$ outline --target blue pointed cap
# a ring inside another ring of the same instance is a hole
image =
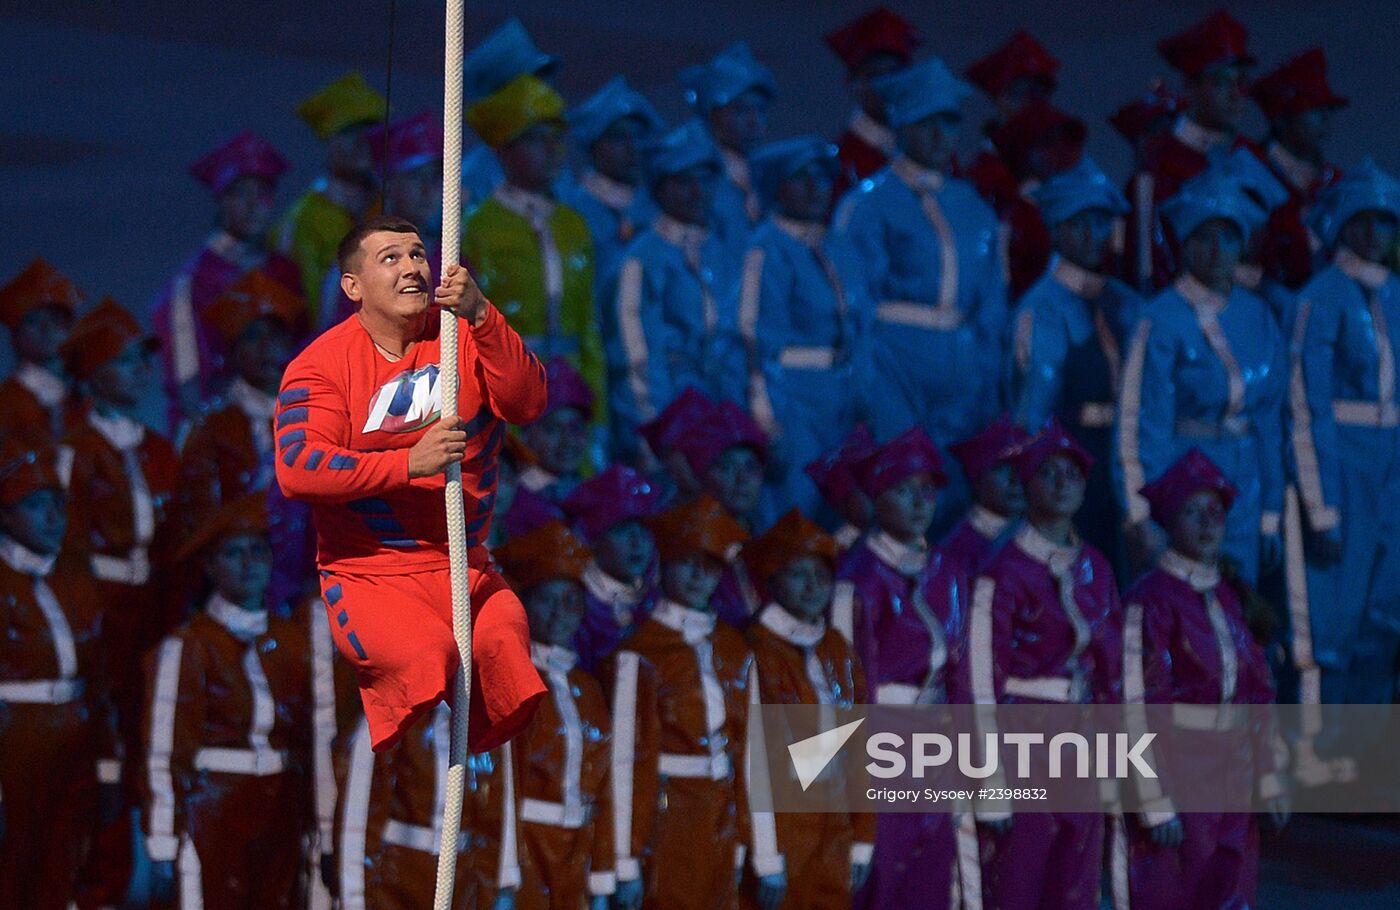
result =
[[[650,134],[659,131],[665,126],[663,120],[647,98],[630,86],[622,76],[616,76],[593,95],[575,108],[568,117],[573,137],[582,147],[587,148],[614,123],[623,118],[634,118],[642,122]]]
[[[468,53],[464,60],[464,99],[470,103],[492,94],[522,74],[543,75],[558,65],[558,58],[545,53],[536,46],[518,18],[511,18]]]
[[[700,165],[709,165],[718,171],[723,168],[719,150],[703,125],[697,120],[692,118],[660,138],[651,149],[649,172],[653,183],[667,176],[680,173]]]
[[[771,202],[776,196],[778,186],[784,180],[815,162],[819,162],[827,166],[834,178],[839,172],[836,147],[824,139],[816,136],[802,136],[770,142],[760,147],[751,154],[749,161],[757,189],[766,201]]]
[[[756,89],[771,97],[776,94],[776,84],[770,70],[755,58],[746,42],[739,41],[727,47],[708,62],[685,68],[678,75],[686,101],[697,114],[703,115],[716,108],[729,103],[748,90]]]
[[[1343,225],[1359,212],[1374,210],[1388,213],[1400,220],[1400,181],[1380,169],[1371,158],[1367,158],[1359,167],[1345,175],[1340,181],[1323,191],[1314,208],[1313,226],[1328,249],[1335,245]]]
[[[942,60],[936,57],[930,57],[905,69],[882,77],[871,84],[884,101],[890,125],[896,129],[920,121],[934,114],[959,111],[962,101],[971,94],[971,87],[952,72]]]
[[[1033,194],[1047,226],[1052,227],[1086,210],[1104,210],[1113,215],[1126,215],[1129,210],[1128,202],[1117,188],[1086,153],[1075,166],[1046,180]]]

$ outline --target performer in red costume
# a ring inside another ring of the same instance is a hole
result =
[[[277,479],[287,496],[311,502],[317,533],[321,585],[337,649],[354,665],[375,751],[391,746],[417,719],[445,697],[460,660],[453,636],[443,469],[461,462],[474,630],[470,749],[480,753],[502,744],[527,724],[536,702],[546,691],[530,659],[528,627],[520,601],[490,565],[486,548],[497,482],[497,458],[508,423],[526,424],[540,416],[546,401],[545,371],[463,267],[449,266],[434,296],[427,253],[415,226],[396,217],[372,218],[346,236],[338,252],[342,289],[359,311],[319,337],[291,363],[283,379],[275,424]],[[441,417],[439,311],[444,308],[460,318],[460,418],[444,422]]]

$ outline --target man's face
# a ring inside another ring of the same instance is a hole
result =
[[[547,193],[557,178],[564,163],[566,154],[562,128],[556,123],[540,123],[534,125],[498,150],[497,155],[508,181],[519,188],[538,193]]]
[[[1005,123],[1034,101],[1048,100],[1053,93],[1053,88],[1046,80],[1033,76],[1020,76],[1010,82],[993,100],[1001,123]]]
[[[757,453],[747,446],[733,446],[720,455],[706,470],[702,479],[703,489],[720,502],[731,515],[740,519],[748,517],[756,508],[762,491],[763,475],[763,464]]]
[[[233,362],[238,375],[251,386],[273,395],[278,389],[283,371],[291,358],[294,342],[291,332],[281,321],[268,315],[253,321],[236,341],[233,350]]]
[[[718,176],[716,171],[711,165],[700,165],[679,173],[666,176],[656,183],[655,194],[658,205],[666,215],[682,223],[701,226],[707,225],[711,216],[714,180]]]
[[[697,551],[675,560],[664,563],[662,569],[662,584],[665,595],[670,599],[688,608],[709,612],[711,608],[710,599],[721,580],[723,565],[720,560],[708,554]]]
[[[708,122],[715,140],[723,147],[745,155],[766,137],[768,128],[768,114],[771,99],[767,93],[754,88],[743,92],[727,104],[716,107],[708,114]]]
[[[1238,226],[1232,222],[1221,218],[1213,218],[1201,224],[1187,237],[1183,245],[1183,255],[1186,267],[1190,274],[1206,287],[1222,292],[1227,291],[1232,285],[1235,270],[1242,258],[1244,241]]]
[[[1210,129],[1235,131],[1244,112],[1249,88],[1247,68],[1236,64],[1229,64],[1211,68],[1199,76],[1188,81],[1187,86],[1191,99],[1191,116],[1202,125]]]
[[[584,597],[581,585],[574,579],[562,578],[543,582],[531,588],[526,594],[524,602],[531,638],[539,643],[572,648],[573,638],[580,624],[584,608]]]
[[[903,126],[898,131],[899,146],[903,153],[919,166],[936,171],[943,171],[950,162],[963,119],[959,112],[938,112],[914,123]]]
[[[778,206],[783,215],[796,220],[808,222],[824,222],[831,208],[834,184],[830,170],[821,162],[813,162],[780,183],[777,193]]]
[[[85,381],[91,395],[96,399],[121,410],[129,409],[142,403],[151,375],[151,355],[140,342],[132,342],[122,353],[95,369]]]
[[[923,538],[934,518],[937,500],[938,488],[932,476],[926,472],[919,472],[890,487],[879,495],[875,500],[876,520],[880,528],[895,539],[908,543]]]
[[[1389,263],[1393,261],[1397,245],[1397,219],[1391,213],[1375,210],[1366,210],[1353,215],[1344,225],[1341,231],[1341,242],[1361,259],[1375,263]]]
[[[39,364],[50,364],[58,358],[59,348],[68,335],[73,325],[73,315],[65,308],[58,305],[44,305],[36,308],[27,313],[16,328],[13,337],[13,345],[19,359]]]
[[[652,561],[655,551],[653,534],[640,520],[630,519],[621,522],[609,529],[592,542],[593,553],[599,567],[610,576],[625,583],[634,584],[644,576]]]
[[[1086,483],[1084,472],[1077,462],[1068,456],[1056,454],[1046,459],[1031,478],[1026,489],[1027,502],[1032,516],[1044,520],[1072,518],[1082,505],[1085,493]]]
[[[640,180],[642,172],[642,156],[639,149],[646,126],[640,119],[633,117],[623,117],[615,121],[600,134],[589,149],[592,165],[602,175],[624,184],[633,185]]]
[[[1219,554],[1223,545],[1226,521],[1226,509],[1218,493],[1212,490],[1199,490],[1191,495],[1182,506],[1169,529],[1173,548],[1188,558],[1200,562],[1212,563]]]
[[[1003,517],[1011,517],[1019,515],[1025,510],[1026,502],[1025,491],[1017,475],[1009,464],[1002,462],[982,473],[977,479],[974,490],[976,501],[985,508]]]
[[[830,603],[833,589],[833,575],[831,566],[825,559],[814,555],[805,555],[789,562],[769,580],[769,586],[773,599],[790,614],[804,622],[815,623],[823,617]]]
[[[228,601],[246,608],[266,608],[263,597],[270,583],[272,563],[272,550],[266,534],[246,533],[224,539],[206,560],[205,571],[216,591]]]
[[[61,490],[54,487],[35,491],[11,505],[0,507],[0,530],[22,546],[42,556],[49,556],[57,553],[61,547],[67,524],[66,494]]]
[[[1097,271],[1103,264],[1112,235],[1113,217],[1108,211],[1101,209],[1088,209],[1074,215],[1054,227],[1053,232],[1056,250],[1061,256],[1072,264],[1091,271]]]
[[[898,55],[885,52],[877,52],[866,57],[848,76],[848,88],[866,114],[879,123],[886,123],[886,110],[884,98],[872,87],[872,83],[880,77],[904,69],[907,64],[906,59]]]
[[[361,241],[359,261],[353,271],[342,275],[342,289],[351,301],[359,304],[367,311],[405,319],[416,317],[428,309],[432,292],[432,278],[425,247],[417,234],[382,231],[370,234]]]
[[[247,243],[259,241],[265,233],[271,221],[274,202],[274,185],[269,179],[253,176],[245,176],[237,180],[227,188],[218,200],[218,225],[237,240]]]
[[[1294,154],[1307,160],[1321,161],[1324,157],[1324,147],[1331,134],[1332,121],[1336,112],[1332,109],[1316,108],[1298,114],[1286,115],[1276,118],[1271,124],[1271,130],[1285,148]]]
[[[387,189],[387,210],[408,220],[431,234],[440,230],[443,203],[442,160],[433,160],[413,169],[391,177]]]
[[[562,477],[573,477],[578,475],[583,460],[587,452],[588,436],[587,415],[572,407],[561,407],[524,428],[522,432],[523,441],[539,459],[541,467],[553,474]]]

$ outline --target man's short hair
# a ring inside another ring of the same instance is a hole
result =
[[[404,233],[419,234],[417,226],[402,217],[387,214],[373,217],[357,224],[341,241],[337,250],[337,261],[342,274],[354,271],[360,265],[361,247],[362,241],[371,234],[379,232]]]

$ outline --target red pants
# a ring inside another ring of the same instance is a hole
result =
[[[61,705],[9,704],[0,709],[0,781],[7,826],[0,844],[0,906],[38,910],[67,910],[73,897],[78,869],[85,855],[96,814],[96,778],[92,758],[91,724],[82,700]]]
[[[852,840],[850,816],[842,814],[778,813],[776,819],[778,847],[784,858],[788,886],[780,910],[850,910],[850,851]],[[743,910],[757,910],[756,881],[750,867],[746,871],[740,901]]]
[[[452,597],[449,571],[445,568],[404,575],[375,575],[322,572],[321,586],[336,647],[354,668],[375,752],[391,746],[422,715],[450,694],[451,683],[460,663],[452,626]],[[481,753],[502,745],[529,724],[536,703],[547,691],[530,659],[528,626],[521,602],[497,573],[470,568],[469,575],[473,622],[473,666],[469,729],[470,750]]]
[[[665,807],[658,819],[653,857],[646,867],[647,884],[643,910],[733,910],[737,905],[735,851],[739,841],[733,780],[671,779],[664,786]]]
[[[303,860],[302,836],[309,825],[306,801],[307,781],[299,775],[288,773],[264,777],[208,772],[200,789],[185,804],[187,830],[177,862],[179,904],[182,908],[201,907],[207,910],[289,910],[300,905],[300,875]]]
[[[530,857],[529,870],[516,896],[516,910],[577,910],[585,905],[588,897],[589,866],[586,860],[594,851],[594,828],[592,823],[573,829],[522,821],[519,826],[519,836],[523,849]]]

